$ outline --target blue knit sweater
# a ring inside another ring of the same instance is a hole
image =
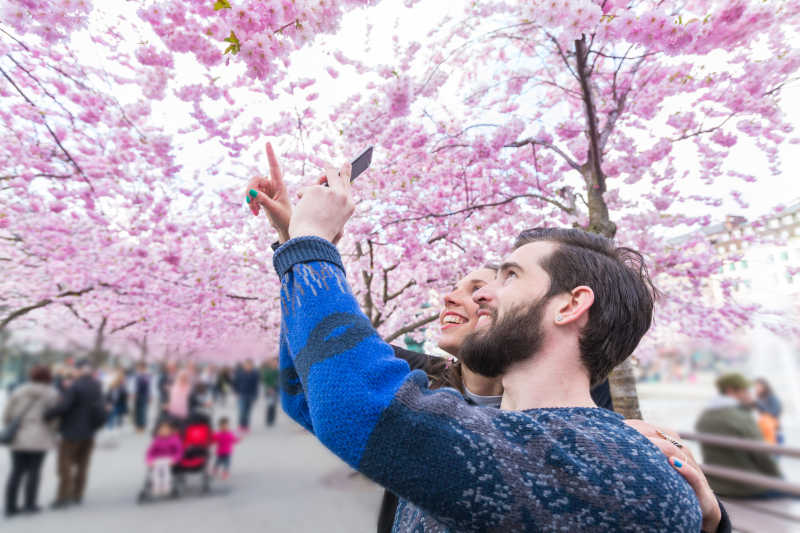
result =
[[[548,408],[514,412],[468,405],[454,389],[428,390],[425,373],[411,370],[374,331],[349,289],[339,253],[327,240],[306,236],[284,244],[274,255],[274,265],[281,279],[282,326],[280,355],[283,408],[349,465],[400,496],[394,531],[594,531],[700,531],[701,513],[694,492],[649,441],[625,424],[619,415],[599,408]]]

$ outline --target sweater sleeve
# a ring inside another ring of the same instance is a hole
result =
[[[293,362],[289,354],[289,349],[285,332],[284,322],[282,319],[280,331],[279,363],[280,371],[279,377],[282,407],[289,417],[313,434],[314,432],[305,394]],[[412,369],[424,369],[432,356],[411,351],[392,345],[396,357],[405,360]]]
[[[351,466],[400,496],[433,513],[441,520],[454,526],[482,518],[496,502],[481,495],[460,510],[473,516],[453,516],[452,489],[472,490],[479,480],[472,478],[463,457],[441,451],[445,449],[469,449],[476,428],[461,428],[450,410],[456,405],[470,409],[455,390],[428,391],[426,374],[418,370],[412,372],[405,361],[396,357],[393,348],[382,340],[361,311],[348,286],[338,253],[329,242],[313,237],[290,240],[276,252],[273,262],[281,278],[282,333],[281,350],[282,376],[293,377],[294,388],[283,393],[303,393],[307,404],[308,421],[321,442]],[[435,462],[447,472],[458,472],[456,476],[434,476],[426,474],[422,465]]]
[[[289,353],[289,348],[283,320],[282,319],[280,330],[279,363],[280,373],[279,378],[281,402],[283,408],[287,415],[309,432],[314,433],[305,393]]]

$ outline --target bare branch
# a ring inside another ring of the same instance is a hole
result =
[[[47,299],[44,299],[34,304],[16,310],[5,317],[0,323],[0,331],[4,329],[11,321],[37,309],[47,306],[55,302],[51,297]],[[54,298],[59,298],[71,296],[79,296],[92,291],[95,287],[89,287],[85,289],[77,291],[67,291],[59,294]]]
[[[601,166],[601,153],[599,147],[599,136],[596,113],[589,82],[589,73],[587,67],[587,56],[585,35],[580,39],[575,41],[576,51],[577,68],[584,101],[590,148],[590,162],[593,167],[595,174],[596,185],[601,193],[606,192],[605,178]]]
[[[93,327],[91,323],[86,319],[78,314],[74,307],[71,303],[63,303],[64,306],[71,311],[74,316],[84,323],[89,329],[93,329]]]
[[[687,133],[683,135],[676,138],[670,139],[672,142],[676,142],[687,139],[704,134],[713,132],[718,129],[722,127],[732,118],[738,114],[738,112],[732,112],[720,123],[718,125],[704,129],[700,129],[691,133]]]
[[[555,152],[561,156],[570,167],[580,172],[582,167],[568,155],[555,145],[547,142],[531,138],[527,138],[504,145],[507,148],[515,148],[524,146],[529,144],[542,146]]]
[[[384,338],[385,342],[389,343],[393,341],[402,335],[412,332],[418,328],[423,326],[438,319],[439,315],[437,312],[436,314],[430,315],[416,321],[404,327],[399,329],[386,337]]]
[[[546,32],[549,39],[554,43],[559,54],[566,67],[575,78],[579,79],[577,74],[569,62],[566,54],[559,43],[557,39],[553,35],[548,32]]]
[[[117,327],[113,329],[109,332],[109,334],[113,334],[119,331],[121,331],[130,327],[140,322],[142,320],[138,319],[137,320],[133,320],[127,323]]]
[[[519,199],[526,198],[533,198],[550,204],[570,214],[574,214],[575,208],[567,206],[556,200],[532,193],[526,193],[507,197],[503,200],[481,204],[477,204],[464,208],[452,211],[441,213],[432,213],[392,220],[384,223],[384,227],[400,223],[417,221],[432,218],[445,218],[463,213],[507,204]]]
[[[78,163],[73,159],[71,155],[62,144],[55,133],[44,118],[42,118],[42,123],[48,131],[56,144],[60,149],[68,160],[75,168],[89,186],[93,193],[95,192],[93,186],[86,176]],[[38,106],[34,103],[28,97],[5,71],[1,66],[0,68],[0,72],[26,101],[30,105],[38,110]]]

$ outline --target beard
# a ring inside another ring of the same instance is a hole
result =
[[[459,358],[463,364],[472,371],[481,375],[492,378],[503,375],[513,364],[530,359],[541,347],[543,340],[542,318],[549,298],[542,298],[526,306],[518,306],[513,308],[498,320],[497,311],[493,310],[491,327],[486,330],[473,332],[465,340],[459,353]]]

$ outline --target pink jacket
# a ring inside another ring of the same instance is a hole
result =
[[[214,441],[217,445],[217,455],[222,456],[226,456],[232,453],[234,445],[238,440],[237,436],[232,431],[225,431],[223,432],[218,432],[214,434]]]
[[[147,451],[146,457],[147,463],[152,463],[155,459],[164,458],[170,458],[174,463],[181,459],[183,448],[180,438],[176,435],[172,435],[167,437],[162,437],[156,436]]]

